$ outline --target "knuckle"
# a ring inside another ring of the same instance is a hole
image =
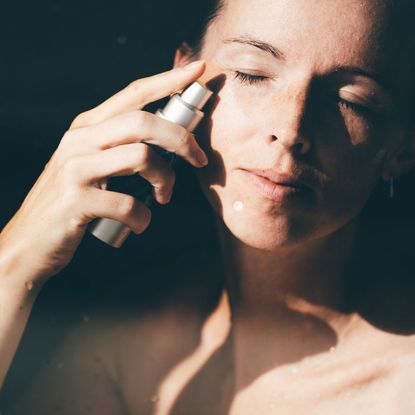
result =
[[[132,93],[137,92],[141,90],[142,83],[142,79],[137,79],[128,84],[127,89],[129,89]]]
[[[80,157],[73,157],[66,159],[63,164],[63,170],[66,178],[72,181],[76,178],[80,176],[80,173],[82,169],[82,162]]]
[[[71,211],[79,206],[80,201],[83,200],[83,196],[80,188],[74,185],[70,185],[65,187],[65,191],[63,192],[62,199],[63,204],[65,207],[70,209]]]
[[[152,156],[151,150],[149,146],[145,144],[140,144],[136,146],[135,150],[130,153],[132,158],[133,158],[134,169],[134,173],[136,173],[143,170],[147,170],[150,166],[151,162],[151,154]]]
[[[159,177],[158,181],[155,185],[156,188],[158,193],[165,194],[169,194],[174,185],[175,181],[175,173],[173,169],[169,168],[163,175]]]
[[[74,130],[68,129],[64,134],[61,140],[62,143],[70,142],[73,141],[75,135],[76,135]]]
[[[79,143],[79,138],[80,138],[82,134],[83,136],[87,130],[88,132],[88,127],[83,127],[85,128],[81,128],[72,130],[71,129],[66,131],[63,136],[60,142],[60,147],[68,148],[72,147],[76,144],[74,143]]]
[[[151,210],[144,206],[141,213],[140,218],[139,224],[138,225],[134,231],[138,234],[144,232],[150,224],[151,222],[152,215]]]
[[[148,113],[144,111],[139,110],[134,112],[134,126],[137,130],[137,131],[142,129],[149,123],[150,119],[149,115]]]
[[[90,111],[88,110],[89,111],[85,111],[77,115],[72,122],[70,126],[70,129],[78,128],[88,123],[87,119],[88,121]]]
[[[136,203],[135,199],[131,196],[132,197],[124,197],[119,203],[118,210],[121,216],[125,217],[129,216],[135,211],[136,207]]]
[[[189,132],[183,127],[180,127],[179,129],[178,136],[180,144],[184,146],[190,144],[191,136]]]

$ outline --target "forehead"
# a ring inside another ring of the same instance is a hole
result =
[[[355,66],[371,72],[375,72],[393,84],[403,77],[405,71],[409,73],[408,54],[403,51],[414,37],[404,18],[405,14],[395,6],[399,1],[391,0],[258,0],[254,2],[247,0],[224,0],[224,7],[220,17],[207,34],[205,47],[207,55],[214,53],[217,48],[222,46],[222,41],[227,38],[247,35],[272,44],[282,50],[288,62],[300,64],[314,65],[316,72],[324,72],[334,66]],[[397,76],[398,71],[402,76]],[[411,10],[415,7],[410,5]]]

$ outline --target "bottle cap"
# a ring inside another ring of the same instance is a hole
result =
[[[205,104],[208,100],[212,94],[212,91],[211,91],[197,82],[192,83],[181,95],[181,99],[186,103],[200,110]]]

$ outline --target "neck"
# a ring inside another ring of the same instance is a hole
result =
[[[307,303],[310,308],[330,310],[339,313],[345,312],[347,308],[346,292],[349,267],[353,260],[358,227],[357,221],[353,221],[328,236],[305,243],[289,249],[285,248],[280,251],[268,252],[247,246],[232,235],[222,222],[217,222],[220,237],[222,254],[224,259],[228,292],[232,308],[234,313],[260,313],[280,307],[306,308]]]
[[[356,222],[352,222],[331,235],[288,250],[266,252],[247,246],[233,236],[222,222],[217,222],[224,261],[228,298],[232,317],[232,334],[237,382],[245,384],[257,374],[273,366],[296,362],[309,355],[315,355],[338,347],[343,333],[349,334],[353,325],[357,323],[354,315],[348,312],[347,280],[350,276],[349,265],[353,262],[358,226]]]

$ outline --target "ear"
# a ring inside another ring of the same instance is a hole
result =
[[[389,180],[392,177],[397,178],[407,173],[415,168],[415,126],[411,131],[406,137],[402,144],[397,151],[389,160],[385,165],[383,171],[382,176],[385,181]]]
[[[188,43],[184,42],[180,43],[182,44],[176,49],[174,60],[174,63],[173,68],[182,67],[188,64],[194,60],[193,57],[193,50],[189,45]]]

